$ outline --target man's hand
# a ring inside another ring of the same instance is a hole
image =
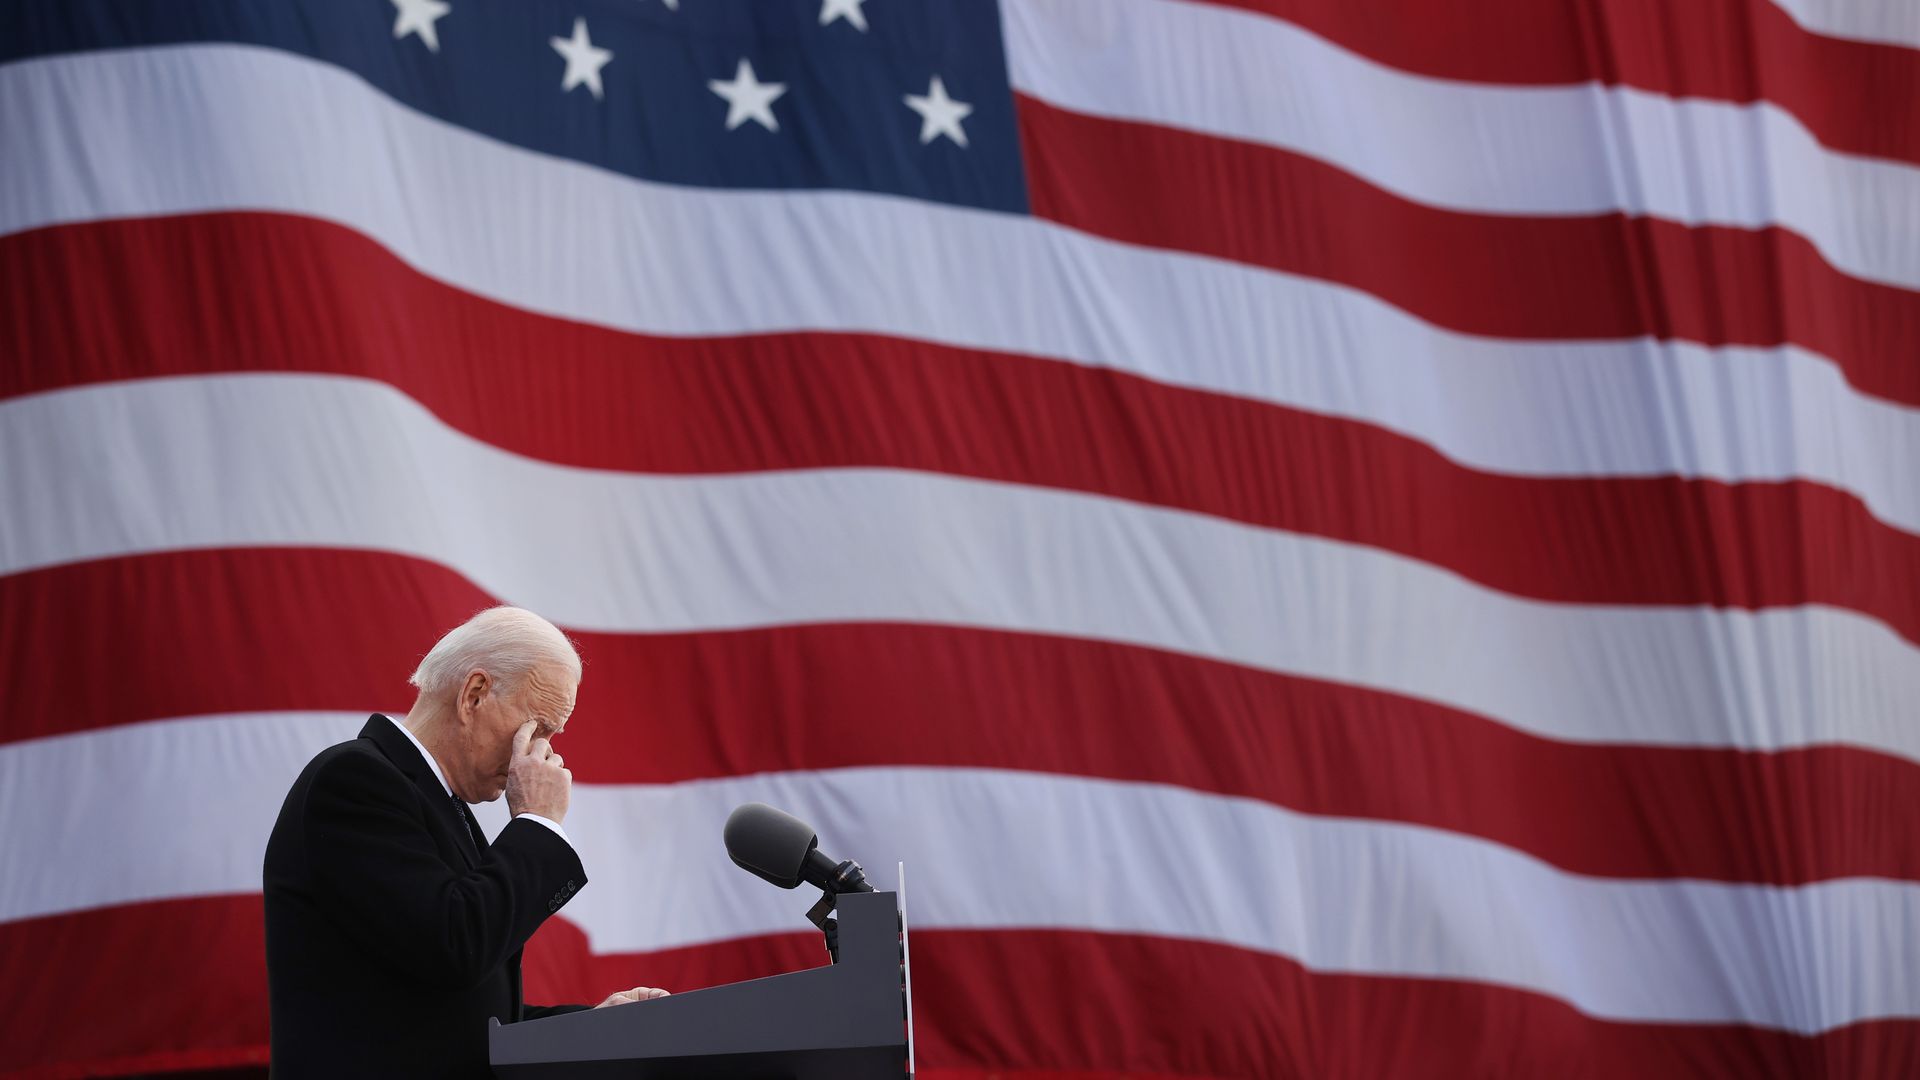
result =
[[[669,996],[669,992],[663,989],[648,987],[636,987],[630,990],[615,993],[593,1008],[598,1008]]]
[[[526,813],[539,815],[557,823],[562,822],[570,804],[571,772],[564,768],[562,756],[552,751],[548,738],[532,738],[538,724],[530,719],[515,733],[505,792],[510,816]]]

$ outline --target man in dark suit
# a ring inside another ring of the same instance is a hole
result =
[[[487,1077],[487,1018],[510,1022],[580,1009],[586,1005],[526,1006],[521,997],[521,949],[540,924],[585,885],[588,877],[562,825],[570,800],[571,774],[550,744],[569,721],[581,668],[571,642],[545,619],[520,609],[495,607],[445,635],[411,678],[420,691],[404,723],[375,714],[355,739],[320,752],[294,782],[270,837],[263,866],[273,1074],[279,1080],[307,1077]],[[512,819],[489,845],[468,805],[505,794]],[[640,987],[610,996],[601,1007],[665,995],[666,991]]]

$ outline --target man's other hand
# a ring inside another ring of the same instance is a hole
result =
[[[648,987],[636,987],[630,990],[614,993],[594,1008],[598,1008],[669,996],[669,992],[663,989]]]
[[[548,738],[533,738],[538,723],[529,720],[515,733],[505,792],[510,816],[526,813],[539,815],[557,823],[562,822],[570,805],[571,773],[564,766],[562,757],[552,751]]]

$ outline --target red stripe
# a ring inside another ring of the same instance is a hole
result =
[[[1865,392],[1907,404],[1920,404],[1920,292],[1851,278],[1830,266],[1809,241],[1781,228],[1696,227],[1624,214],[1542,217],[1457,212],[1414,203],[1320,160],[1272,147],[1154,125],[1083,115],[1021,95],[1017,101],[1033,213],[1096,234],[1147,246],[1202,253],[1355,286],[1437,325],[1472,334],[1529,339],[1612,339],[1645,336],[1721,345],[1798,345],[1834,358],[1849,382]]]
[[[264,1062],[267,1038],[264,936],[259,897],[155,902],[0,924],[0,1052],[0,1076],[56,1077],[94,1074],[123,1075],[139,1070]]]
[[[1836,745],[1774,753],[1553,742],[1425,701],[1130,646],[974,629],[861,624],[659,635],[577,633],[588,668],[564,751],[582,783],[649,783],[784,770],[915,764],[1023,769],[1161,783],[1260,799],[1313,814],[1410,822],[1487,838],[1578,873],[1627,877],[1679,877],[1788,884],[1856,875],[1920,881],[1920,851],[1900,829],[1859,827],[1858,822],[1920,820],[1920,765],[1870,751]],[[252,549],[180,553],[81,564],[0,579],[0,656],[8,671],[0,736],[9,741],[156,718],[240,712],[406,706],[410,665],[441,632],[492,600],[448,569],[406,557],[359,552]],[[639,693],[645,737],[610,717],[630,715]]]
[[[1912,101],[1920,100],[1920,52],[1899,46],[1826,37],[1800,28],[1779,6],[1766,0],[1587,0],[1581,3],[1541,3],[1536,0],[1479,0],[1469,5],[1398,3],[1388,13],[1378,6],[1333,0],[1210,0],[1219,5],[1270,15],[1297,24],[1352,51],[1415,74],[1490,83],[1544,85],[1596,82],[1633,87],[1676,97],[1748,102],[1767,100],[1795,116],[1825,145],[1845,152],[1920,162],[1920,126],[1910,122]]]
[[[913,936],[915,1014],[920,1062],[931,1070],[1275,1077],[1481,1076],[1895,1076],[1920,1068],[1920,1022],[1874,1021],[1810,1037],[1736,1026],[1621,1023],[1597,1020],[1541,994],[1457,981],[1313,973],[1281,957],[1192,941],[1063,931],[916,931]],[[240,895],[137,905],[0,925],[0,1075],[74,1075],[92,1063],[177,1053],[255,1062],[267,1038],[260,898]],[[551,919],[528,946],[526,968],[529,1001],[594,1001],[615,989],[642,984],[686,990],[819,964],[818,936],[805,932],[640,955],[591,956],[577,927]],[[741,889],[764,887],[743,877]]]
[[[14,315],[0,327],[0,346],[35,362],[0,368],[0,397],[127,377],[233,371],[301,371],[363,376],[394,384],[457,428],[521,454],[575,465],[669,473],[886,465],[1105,494],[1373,546],[1426,561],[1511,594],[1571,603],[1694,604],[1749,608],[1820,603],[1867,613],[1920,642],[1920,537],[1880,523],[1857,497],[1814,482],[1738,483],[1655,478],[1530,478],[1468,470],[1415,440],[1372,426],[1071,364],[855,334],[791,334],[696,340],[645,337],[538,316],[481,299],[423,277],[362,236],[332,225],[283,216],[236,214],[64,226],[0,240],[0,300]],[[113,296],[112,319],[70,304],[71,296]]]

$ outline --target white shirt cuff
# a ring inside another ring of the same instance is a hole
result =
[[[540,815],[529,812],[523,812],[515,816],[515,820],[526,819],[534,821],[550,829],[571,847],[573,846],[570,838],[559,823]]]

